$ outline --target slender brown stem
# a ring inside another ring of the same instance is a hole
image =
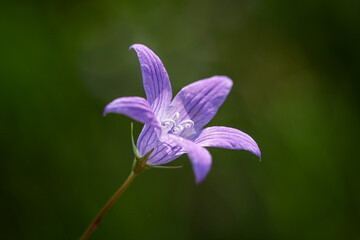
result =
[[[131,173],[123,184],[115,193],[109,200],[96,217],[91,223],[87,229],[81,237],[80,240],[86,240],[98,226],[102,218],[109,209],[118,198],[127,188],[130,184],[136,175],[136,172],[135,174],[133,170]]]

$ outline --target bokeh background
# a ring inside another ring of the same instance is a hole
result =
[[[113,114],[103,117],[102,112],[106,104],[119,96],[144,96],[140,69],[136,53],[127,49],[134,43],[142,43],[150,47],[162,59],[172,82],[174,94],[190,82],[216,75],[227,75],[235,81],[232,91],[210,125],[231,126],[245,131],[256,140],[262,151],[262,162],[249,152],[210,148],[213,159],[213,167],[206,180],[201,185],[195,185],[191,166],[186,155],[171,163],[185,167],[174,170],[152,170],[141,174],[107,214],[92,239],[360,239],[359,136],[360,2],[351,0],[337,1],[316,0],[294,1],[279,0],[203,1],[117,1],[113,0],[65,1],[4,1],[0,9],[0,36],[1,176],[1,239],[77,239],[103,205],[126,178],[131,168],[133,157],[130,140],[130,118]],[[136,136],[141,130],[142,124],[135,123]]]

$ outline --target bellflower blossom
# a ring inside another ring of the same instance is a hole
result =
[[[161,165],[172,161],[185,153],[188,155],[193,167],[197,183],[201,182],[206,176],[210,170],[213,158],[205,147],[215,147],[233,149],[240,149],[249,151],[261,158],[261,153],[255,141],[248,134],[233,128],[219,126],[203,128],[215,115],[229,93],[233,84],[232,80],[225,76],[215,76],[195,82],[185,87],[172,99],[172,89],[167,72],[158,56],[146,46],[139,44],[134,44],[130,48],[136,51],[140,62],[146,99],[139,97],[122,97],[114,100],[105,107],[104,114],[112,112],[125,115],[145,124],[137,141],[137,147],[140,155],[143,156],[153,150],[148,157],[147,164],[156,165]]]

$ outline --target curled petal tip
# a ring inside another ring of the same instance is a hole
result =
[[[262,159],[261,152],[255,141],[253,142],[256,144],[254,148],[250,149],[245,149],[243,150],[247,150],[249,151],[259,158],[260,163]]]
[[[202,166],[203,169],[196,169],[196,167],[194,168],[195,176],[195,183],[198,184],[202,183],[204,181],[208,174],[210,170],[211,166]]]
[[[106,107],[105,107],[103,112],[103,116],[105,116],[110,112],[108,108]]]
[[[233,82],[232,79],[226,76],[222,75],[216,75],[211,78],[217,79],[225,83],[225,85],[231,88],[233,86]]]
[[[205,178],[201,178],[203,179],[195,179],[195,183],[198,184],[202,183]]]
[[[253,152],[258,158],[259,156],[259,160],[261,163],[261,156],[262,158],[260,149],[257,145],[256,143],[256,148]]]
[[[136,49],[138,47],[145,46],[143,44],[139,44],[135,43],[137,44],[132,44],[129,48],[129,50]]]

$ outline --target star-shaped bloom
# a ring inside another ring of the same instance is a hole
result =
[[[210,170],[213,158],[205,147],[215,147],[233,149],[240,149],[249,151],[261,158],[261,154],[256,142],[247,134],[237,129],[220,126],[203,128],[215,115],[229,93],[233,84],[232,80],[225,76],[215,76],[195,82],[185,87],[172,100],[172,90],[167,72],[158,56],[146,46],[139,44],[134,44],[130,48],[136,50],[140,62],[146,99],[139,97],[122,97],[114,100],[105,107],[104,114],[112,112],[125,115],[145,124],[137,141],[137,147],[140,155],[143,156],[153,150],[147,159],[147,163],[153,165],[161,165],[172,161],[185,153],[188,155],[193,167],[197,183],[202,182]]]

